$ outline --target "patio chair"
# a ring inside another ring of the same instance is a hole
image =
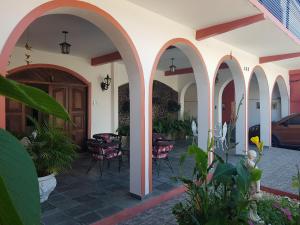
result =
[[[226,137],[227,133],[227,124],[226,122],[223,124],[223,128],[221,124],[218,124],[216,128],[215,129],[215,133],[214,137],[215,141],[215,147],[217,148],[221,148],[219,149],[224,150],[224,147],[228,148],[227,147]]]
[[[195,139],[197,144],[198,136],[197,125],[194,119],[191,124],[191,127],[193,135],[193,144],[195,141]]]
[[[103,140],[105,139],[88,139],[87,141],[87,145],[88,149],[91,154],[91,159],[92,157],[91,163],[87,171],[88,174],[93,167],[94,167],[97,162],[99,162],[100,175],[102,176],[104,161],[105,160],[106,160],[108,164],[108,169],[110,166],[110,161],[117,158],[119,162],[118,169],[119,173],[121,168],[122,162],[122,153],[119,147],[119,143],[118,142]]]
[[[160,161],[163,160],[167,165],[170,169],[173,174],[173,169],[170,161],[168,157],[169,152],[173,150],[174,148],[174,142],[171,140],[166,139],[163,135],[155,133],[153,135],[153,149],[152,154],[154,162],[155,163],[158,176],[159,176],[160,168]]]

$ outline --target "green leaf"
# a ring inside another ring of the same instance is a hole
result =
[[[51,97],[41,90],[15,82],[15,81],[8,79],[0,75],[0,94],[9,98],[23,103],[28,106],[38,110],[42,112],[45,112],[65,120],[70,120],[69,116],[65,109]]]
[[[296,189],[300,188],[300,181],[296,176],[292,178],[292,188]]]
[[[249,173],[247,169],[241,161],[240,163],[238,163],[236,167],[237,173],[237,183],[239,190],[243,191],[245,193],[249,189],[250,183],[250,178]]]
[[[262,170],[258,169],[259,168],[255,168],[251,170],[250,173],[251,177],[251,181],[259,181],[261,179],[262,175]]]
[[[0,225],[40,225],[40,213],[39,190],[37,177],[35,168],[30,156],[18,140],[6,131],[0,128],[0,200]]]
[[[236,169],[232,164],[228,163],[219,163],[213,175],[213,180],[218,182],[227,181],[229,179],[231,179],[232,175],[235,175],[236,173]]]

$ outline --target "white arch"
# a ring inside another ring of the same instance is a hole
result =
[[[289,101],[289,94],[288,90],[287,85],[284,79],[280,74],[276,79],[273,85],[271,98],[272,100],[272,97],[275,85],[277,83],[278,86],[281,99],[281,118],[282,118],[289,115],[290,114]]]
[[[269,86],[268,82],[267,77],[264,71],[260,66],[256,66],[253,71],[249,80],[248,87],[248,111],[249,113],[249,98],[251,90],[251,81],[255,76],[257,79],[259,90],[259,96],[260,108],[259,112],[260,116],[260,138],[264,143],[267,146],[271,146],[271,106],[270,99]],[[249,114],[248,112],[247,115],[247,123],[249,123]]]
[[[235,95],[236,111],[242,98],[244,98],[244,99],[240,107],[239,116],[236,123],[236,133],[235,131],[237,145],[235,150],[237,155],[238,154],[243,155],[247,152],[248,148],[246,134],[246,118],[245,89],[245,82],[243,73],[240,65],[236,58],[232,56],[227,55],[222,58],[219,62],[218,66],[215,73],[214,82],[218,74],[219,68],[222,63],[226,63],[228,66],[231,72],[232,77],[234,81],[235,93]],[[214,98],[213,101],[215,101]]]
[[[218,94],[218,109],[217,107],[218,121],[220,123],[222,123],[222,103],[223,105],[222,100],[223,92],[225,88],[232,80],[231,78],[230,80],[226,80],[221,86]]]
[[[145,103],[145,95],[144,78],[141,63],[136,49],[132,41],[125,30],[121,26],[113,17],[103,10],[85,2],[79,1],[51,1],[37,7],[30,12],[31,17],[28,20],[28,15],[22,19],[14,30],[10,37],[11,41],[7,42],[7,49],[13,48],[13,45],[21,35],[20,31],[24,32],[28,27],[32,21],[30,21],[46,14],[67,14],[77,16],[90,22],[100,29],[109,37],[120,53],[124,61],[129,79],[130,89],[130,97],[132,104],[130,104],[130,118],[135,118],[130,120],[130,140],[131,144],[130,149],[134,153],[130,155],[130,192],[135,195],[142,197],[149,192],[147,183],[149,179],[145,175],[145,170],[147,170],[145,149],[145,120],[144,115]]]
[[[203,149],[207,149],[208,130],[210,130],[210,102],[209,89],[210,85],[205,65],[199,52],[197,48],[191,44],[189,45],[183,43],[179,43],[174,46],[179,48],[188,58],[193,69],[194,74],[196,82],[197,94],[197,100],[198,102],[197,107],[197,111],[198,119],[197,117],[198,125],[198,146]],[[203,106],[207,106],[205,110]]]
[[[196,82],[192,81],[188,83],[182,88],[182,89],[180,93],[179,100],[181,108],[180,106],[180,111],[179,118],[181,119],[185,119],[183,118],[184,116],[185,106],[184,102],[185,104],[185,95],[189,87],[193,85],[194,84],[196,84]]]

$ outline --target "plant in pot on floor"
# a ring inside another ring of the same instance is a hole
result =
[[[37,172],[39,184],[40,198],[40,202],[43,202],[47,200],[50,194],[55,188],[57,183],[56,180],[55,175],[62,172],[67,169],[70,169],[73,161],[76,155],[76,150],[78,146],[74,144],[69,136],[62,130],[58,128],[49,125],[45,123],[39,125],[38,122],[32,119],[32,120],[35,125],[35,130],[29,139],[30,140],[26,147],[33,160]]]

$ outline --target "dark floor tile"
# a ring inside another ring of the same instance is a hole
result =
[[[41,204],[41,207],[42,213],[48,212],[47,211],[55,209],[56,207],[48,202],[45,202]]]
[[[73,217],[78,217],[78,216],[86,214],[90,212],[94,209],[85,205],[79,205],[77,206],[64,211],[65,213],[66,214]]]
[[[168,191],[174,188],[174,186],[167,183],[162,183],[164,184],[161,184],[155,187],[155,189],[162,191]]]
[[[55,203],[67,200],[67,199],[64,195],[60,194],[55,194],[57,195],[51,195],[48,200],[48,202],[53,203]]]
[[[72,198],[74,198],[79,197],[84,195],[92,191],[90,190],[88,190],[84,187],[80,188],[78,188],[69,190],[65,192],[62,193],[67,197]]]
[[[53,205],[62,210],[64,210],[72,208],[79,205],[79,202],[77,202],[71,199],[67,199],[67,200],[54,203],[52,203]]]
[[[59,223],[56,225],[82,225],[74,219],[70,219],[70,220],[62,222],[63,223]]]
[[[60,212],[58,213],[57,213],[47,216],[42,219],[42,222],[46,225],[54,225],[67,221],[72,220],[72,218]]]
[[[97,213],[98,214],[104,217],[106,217],[114,214],[118,212],[123,210],[122,208],[114,205],[111,205],[113,206],[105,207],[96,211]]]
[[[83,203],[85,204],[83,205],[87,205],[86,206],[93,209],[94,210],[101,208],[106,204],[108,203],[105,203],[99,199],[95,199],[95,200]]]
[[[81,224],[88,225],[95,222],[100,220],[102,217],[99,215],[93,212],[91,213],[90,213],[80,217],[77,217],[76,220],[78,220]]]
[[[83,203],[83,202],[87,202],[92,201],[96,199],[95,197],[91,196],[88,194],[86,195],[85,195],[75,198],[73,198],[73,200]]]

